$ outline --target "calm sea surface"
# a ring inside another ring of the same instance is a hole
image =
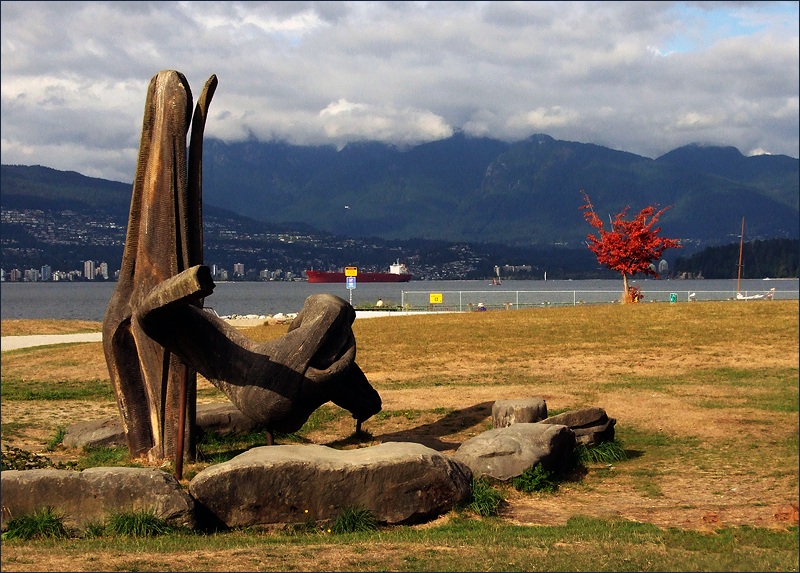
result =
[[[442,294],[443,303],[435,308],[464,310],[483,301],[488,308],[523,307],[555,304],[575,304],[617,301],[622,288],[621,280],[548,280],[522,281],[504,280],[501,286],[493,286],[487,281],[414,281],[407,283],[364,283],[349,291],[344,284],[310,284],[306,282],[219,282],[213,294],[206,298],[204,306],[214,308],[219,315],[270,315],[280,312],[287,313],[300,311],[307,296],[317,293],[331,293],[351,302],[355,306],[373,304],[380,298],[388,305],[407,305],[411,308],[428,308],[431,293]],[[5,283],[0,283],[0,319],[45,318],[101,321],[116,283]],[[670,301],[670,295],[674,293],[677,302],[685,302],[693,292],[697,300],[726,300],[736,296],[737,280],[638,280],[631,283],[641,288],[645,301]],[[749,296],[766,294],[771,288],[775,288],[775,299],[798,299],[798,280],[772,280],[748,279],[741,282],[742,293]]]

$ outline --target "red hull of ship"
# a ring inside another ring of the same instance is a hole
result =
[[[359,272],[356,277],[357,283],[394,282],[407,282],[411,280],[412,274],[379,273],[371,272]],[[307,273],[309,283],[346,283],[346,278],[344,272],[328,272],[309,270],[305,272]]]

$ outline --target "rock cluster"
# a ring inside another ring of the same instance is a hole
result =
[[[319,445],[285,445],[254,448],[228,461],[205,469],[191,480],[188,494],[174,477],[158,469],[130,468],[92,468],[80,472],[56,469],[10,470],[2,472],[2,529],[15,516],[29,514],[43,507],[52,507],[64,514],[66,523],[80,527],[99,522],[115,512],[147,510],[175,525],[208,527],[219,525],[233,527],[333,520],[349,508],[368,509],[379,523],[402,524],[423,522],[450,510],[470,496],[471,470],[460,462],[420,444],[391,442],[367,448],[341,451]]]
[[[55,508],[66,516],[66,522],[79,527],[105,519],[110,513],[148,509],[172,524],[200,527],[216,526],[231,527],[332,521],[348,508],[368,509],[380,524],[406,524],[423,522],[446,512],[469,498],[471,480],[484,477],[507,481],[538,464],[551,471],[558,470],[577,444],[594,445],[614,438],[615,421],[601,408],[583,408],[548,417],[546,404],[542,397],[496,401],[492,409],[493,428],[464,442],[451,457],[416,442],[391,442],[353,450],[337,450],[319,445],[283,445],[254,448],[234,458],[201,471],[191,480],[187,493],[172,476],[158,469],[128,468],[93,468],[79,472],[61,469],[10,470],[2,472],[2,529],[6,528],[9,519],[48,506]],[[68,428],[63,444],[72,447],[124,445],[123,429],[117,418],[76,424]],[[222,433],[251,431],[259,428],[230,403],[197,406],[197,424],[201,430]]]

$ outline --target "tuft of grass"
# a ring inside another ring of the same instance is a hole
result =
[[[335,520],[331,527],[331,531],[336,534],[366,532],[376,530],[378,525],[377,521],[373,513],[368,509],[357,507],[346,507],[343,511]]]
[[[470,495],[467,502],[461,508],[483,517],[492,517],[498,515],[501,507],[505,503],[505,499],[502,493],[491,485],[488,480],[482,478],[480,479],[473,479],[470,485]]]
[[[610,463],[628,460],[629,456],[622,442],[616,439],[611,441],[603,442],[595,446],[589,447],[582,444],[576,447],[577,456],[581,462],[588,463]]]
[[[65,538],[69,536],[68,532],[63,522],[64,516],[51,507],[46,507],[29,514],[9,519],[7,531],[2,536],[3,540],[10,539],[20,539],[25,540],[55,538]]]
[[[544,468],[541,463],[537,464],[527,469],[519,476],[512,479],[512,486],[516,489],[524,493],[543,492],[551,493],[556,491],[558,487],[557,482],[553,474]]]
[[[89,538],[94,538],[101,537],[105,534],[106,530],[106,525],[102,522],[90,522],[85,526],[84,531],[84,537]]]
[[[108,528],[113,534],[137,537],[151,537],[166,534],[173,532],[174,528],[168,524],[165,520],[157,516],[154,510],[150,509],[143,510],[116,512],[110,515],[108,521]]]
[[[66,434],[66,428],[63,426],[57,426],[55,435],[46,443],[46,451],[53,451],[62,443],[64,438]]]

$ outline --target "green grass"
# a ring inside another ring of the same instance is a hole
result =
[[[55,435],[47,442],[45,450],[49,451],[53,451],[62,443],[64,438],[66,435],[66,428],[63,426],[58,426]]]
[[[298,436],[306,436],[310,433],[323,427],[330,423],[350,415],[350,413],[341,408],[326,404],[315,410],[297,433]]]
[[[130,459],[129,452],[127,447],[93,447],[84,449],[77,462],[77,469],[81,470],[93,467],[142,467],[141,464]]]
[[[36,511],[29,515],[24,515],[11,518],[7,525],[7,530],[2,536],[3,540],[10,539],[17,539],[26,540],[52,538],[60,539],[70,536],[64,524],[64,516],[57,512],[51,507],[46,507]]]
[[[113,389],[108,381],[96,379],[85,381],[33,381],[10,377],[2,377],[2,400],[47,401],[74,400],[114,400]]]
[[[611,463],[623,461],[630,459],[630,458],[622,442],[616,439],[611,441],[607,441],[590,447],[580,444],[576,448],[576,454],[579,460],[584,463]]]
[[[540,462],[532,467],[527,469],[519,476],[512,478],[511,483],[514,488],[524,493],[542,492],[549,493],[555,492],[558,488],[558,484],[556,479],[551,472],[545,469]]]
[[[490,517],[497,516],[505,502],[505,498],[502,492],[498,489],[492,486],[487,479],[473,479],[470,484],[470,495],[468,499],[460,508],[483,517]]]
[[[378,526],[375,516],[370,510],[358,507],[347,507],[336,518],[330,528],[332,532],[338,534],[367,532],[376,530]]]
[[[195,554],[191,570],[264,570],[465,571],[797,571],[798,528],[779,530],[745,527],[723,528],[708,532],[674,529],[661,529],[652,525],[622,520],[602,520],[578,516],[570,519],[565,525],[528,527],[506,524],[496,519],[461,518],[456,516],[441,526],[426,528],[397,527],[335,536],[320,528],[305,535],[249,529],[214,535],[190,535],[177,531],[146,537],[127,535],[74,538],[68,543],[53,540],[9,541],[4,550],[23,543],[27,553],[5,562],[9,569],[22,567],[27,561],[29,570],[43,552],[56,550],[80,563],[87,564],[87,555],[95,559],[104,553],[112,555],[116,570],[165,571],[189,570],[186,561],[173,561],[173,557]]]
[[[106,527],[112,534],[138,537],[151,537],[170,533],[173,529],[165,520],[157,516],[154,510],[150,509],[145,510],[116,512],[111,514],[108,519]]]

